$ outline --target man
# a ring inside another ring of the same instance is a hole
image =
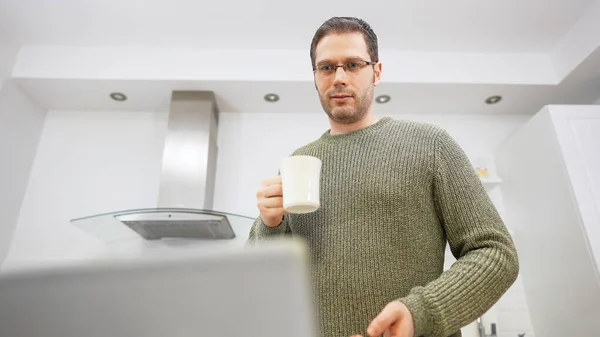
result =
[[[342,337],[362,334],[401,337],[426,336],[460,336],[460,329],[487,311],[509,288],[518,275],[518,258],[512,239],[463,151],[443,129],[430,125],[388,118],[376,119],[372,105],[374,88],[380,81],[383,66],[378,59],[377,37],[368,24],[357,18],[334,17],[324,23],[315,33],[310,51],[315,83],[323,108],[329,117],[331,128],[315,141],[295,151],[293,155],[310,155],[322,159],[321,208],[310,214],[286,214],[282,207],[281,179],[277,177],[266,179],[257,194],[257,202],[260,213],[251,230],[249,243],[283,235],[291,235],[302,239],[308,244],[320,332],[324,337]],[[443,273],[445,248],[447,241],[457,262]]]

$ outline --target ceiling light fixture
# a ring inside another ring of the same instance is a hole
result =
[[[127,96],[125,94],[117,92],[113,92],[115,93],[111,93],[110,96],[113,100],[121,102],[126,100],[127,98]]]
[[[382,104],[389,102],[391,99],[392,98],[388,95],[381,95],[376,98],[376,102]]]
[[[278,95],[273,93],[269,93],[264,96],[264,99],[268,102],[277,102],[279,100],[279,96]]]
[[[502,96],[496,95],[494,96],[488,97],[485,101],[486,104],[490,105],[495,104],[501,101],[502,100]]]

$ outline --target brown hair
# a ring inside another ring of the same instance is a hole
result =
[[[378,62],[378,44],[376,35],[368,23],[361,19],[352,17],[332,17],[323,23],[316,32],[311,43],[310,54],[313,71],[315,67],[316,47],[319,41],[324,37],[331,34],[342,34],[358,32],[363,34],[367,47],[368,52],[372,62]]]

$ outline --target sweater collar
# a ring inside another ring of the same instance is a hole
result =
[[[330,133],[331,129],[328,130],[319,138],[323,141],[330,143],[336,143],[341,142],[348,141],[359,138],[366,135],[373,134],[387,124],[392,120],[390,117],[383,117],[373,124],[367,127],[348,133],[336,135],[331,135]]]

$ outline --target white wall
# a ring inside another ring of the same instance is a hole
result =
[[[1,266],[6,256],[14,229],[16,225],[22,200],[26,190],[28,177],[35,153],[45,116],[45,112],[38,108],[10,77],[12,68],[19,48],[17,44],[9,39],[0,27],[0,264]]]
[[[50,111],[46,121],[10,252],[5,267],[12,268],[29,264],[69,259],[99,258],[119,254],[125,256],[140,255],[147,247],[142,243],[105,246],[69,223],[72,218],[105,212],[140,207],[154,207],[157,201],[162,149],[167,125],[167,112],[122,112]],[[292,114],[238,113],[221,113],[219,136],[219,151],[214,209],[256,217],[255,193],[263,178],[276,174],[279,161],[298,147],[317,138],[329,127],[326,116],[321,113]],[[486,116],[396,115],[391,117],[435,123],[447,129],[457,140],[472,159],[489,155],[506,137],[527,120],[527,116]],[[515,301],[508,300],[498,307],[493,318],[502,333],[502,312],[511,312],[513,307],[520,306],[520,284],[515,284]],[[529,319],[526,311],[519,311],[515,316],[525,316],[526,323],[513,323],[521,333]],[[501,208],[502,200],[495,196],[494,200]]]
[[[31,173],[29,187],[25,196],[16,231],[5,267],[37,260],[50,261],[64,259],[76,259],[107,254],[107,249],[94,238],[68,223],[72,218],[125,209],[156,206],[162,149],[166,130],[167,117],[166,113],[140,112],[123,113],[117,112],[71,112],[49,111]]]
[[[16,225],[22,201],[26,191],[29,174],[35,155],[39,137],[41,133],[46,113],[35,105],[12,80],[6,80],[0,91],[0,198],[0,266],[6,256],[14,229]]]
[[[19,47],[17,43],[9,38],[5,31],[0,26],[0,90],[1,90],[5,81],[9,79],[16,60]]]

